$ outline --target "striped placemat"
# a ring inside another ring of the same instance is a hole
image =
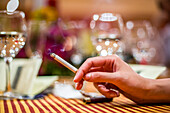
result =
[[[36,100],[15,100],[17,99],[11,100],[0,100],[0,113],[129,113],[154,113],[170,113],[170,105],[138,105],[133,102],[130,100],[122,96],[119,97],[114,99],[112,102],[104,103],[86,104],[81,101],[82,100],[76,99],[65,99],[58,97],[53,96],[55,95],[50,94],[49,95],[42,99]]]

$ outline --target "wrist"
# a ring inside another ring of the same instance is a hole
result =
[[[143,82],[141,82],[141,85],[139,86],[141,86],[138,91],[137,94],[139,95],[135,97],[134,100],[135,102],[139,104],[152,103],[153,97],[153,93],[155,92],[153,92],[155,89],[155,85],[152,84],[157,81],[151,79],[143,78]]]
[[[146,79],[145,86],[146,95],[145,96],[146,99],[151,99],[152,98],[154,94],[156,89],[156,85],[154,84],[156,84],[156,80],[154,79]]]
[[[167,90],[170,88],[168,88],[170,84],[169,85],[166,83],[170,81],[166,79],[162,80],[164,79],[146,79],[146,83],[144,91],[146,92],[144,96],[143,97],[143,102],[141,103],[165,103],[170,102],[169,96],[170,92],[170,91]]]

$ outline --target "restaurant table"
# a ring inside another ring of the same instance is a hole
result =
[[[114,98],[113,101],[109,102],[99,103],[94,103],[88,104],[84,103],[81,99],[67,99],[56,96],[50,93],[43,98],[31,100],[19,100],[15,99],[11,100],[0,100],[0,113],[170,113],[170,105],[166,104],[161,104],[143,105],[139,105],[127,98],[122,95],[119,97]],[[94,91],[94,88],[92,87],[92,83],[88,83],[84,85],[86,86],[83,91],[89,92]],[[64,77],[60,77],[58,81],[61,82],[66,82],[71,81],[70,84],[71,84],[73,78]]]
[[[121,95],[120,97],[113,99],[113,101],[111,102],[99,103],[85,104],[82,100],[78,99],[66,99],[59,97],[57,97],[51,94],[49,94],[42,99],[34,100],[15,100],[17,99],[11,100],[0,100],[0,113],[141,113],[170,113],[170,105],[163,104],[161,105],[138,105]]]

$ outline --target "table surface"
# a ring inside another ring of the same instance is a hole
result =
[[[10,100],[0,100],[0,113],[129,113],[127,112],[134,113],[161,113],[170,113],[170,105],[166,104],[156,105],[138,105],[132,101],[128,99],[122,95],[120,97],[114,98],[112,102],[99,103],[85,104],[82,100],[78,99],[66,99],[59,97],[57,97],[51,94],[48,94],[48,95],[41,99],[33,100],[16,100],[18,99]],[[91,87],[90,89],[91,84],[88,84],[88,91],[90,91],[95,90]],[[60,80],[60,82],[64,80],[68,81],[67,78],[58,79]]]
[[[129,113],[127,112],[134,113],[161,113],[169,113],[170,111],[170,105],[138,105],[133,102],[130,100],[122,96],[119,97],[114,99],[113,100],[112,102],[102,103],[85,104],[82,100],[76,99],[65,99],[58,97],[53,96],[55,95],[50,94],[49,95],[42,99],[34,100],[15,100],[17,99],[11,100],[0,100],[0,113],[124,113],[122,112]]]

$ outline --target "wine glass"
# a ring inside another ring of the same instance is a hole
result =
[[[120,40],[122,39],[123,33],[123,29],[124,25],[123,24],[123,20],[120,15],[121,14],[106,13],[102,13],[100,14],[94,14],[93,17],[92,21],[90,23],[90,27],[92,31],[91,39],[93,44],[96,48],[97,53],[101,56],[104,56],[111,55],[117,52],[120,53],[122,52],[122,46],[123,44]]]
[[[4,92],[0,97],[0,98],[5,99],[15,98],[16,97],[14,92],[11,87],[10,76],[11,75],[10,68],[10,64],[13,59],[19,51],[25,45],[26,37],[26,33],[27,29],[25,21],[25,16],[24,12],[19,11],[9,12],[5,11],[7,10],[1,10],[0,13],[0,56],[3,57],[3,58],[6,63],[6,87]]]
[[[43,57],[43,53],[45,50],[46,39],[47,35],[46,37],[47,33],[47,26],[48,26],[46,21],[34,20],[32,20],[28,22],[28,36],[26,44],[26,51],[27,49],[26,54],[29,56],[27,57],[34,58],[41,58]]]
[[[126,40],[128,40],[126,44],[127,44],[126,48],[127,46],[128,51],[131,51],[131,53],[135,59],[137,63],[144,64],[148,64],[156,54],[156,50],[154,46],[154,43],[156,43],[156,36],[157,38],[155,31],[157,29],[154,29],[149,21],[145,20],[137,20],[135,21],[127,21],[126,25],[126,29],[125,34]]]

